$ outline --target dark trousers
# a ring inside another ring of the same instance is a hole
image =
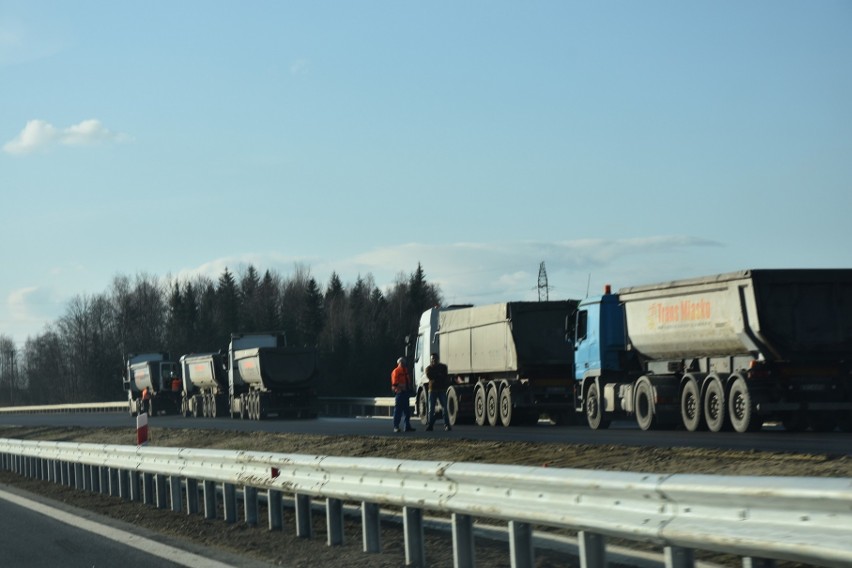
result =
[[[428,426],[433,428],[435,421],[436,403],[440,401],[445,426],[450,426],[446,390],[441,389],[429,391]]]
[[[402,422],[403,428],[410,428],[410,422],[411,413],[410,402],[410,392],[405,391],[395,394],[395,404],[393,414],[393,424],[394,428],[398,428]]]

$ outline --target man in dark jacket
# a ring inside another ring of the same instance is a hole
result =
[[[426,431],[433,431],[435,419],[436,403],[440,401],[446,431],[451,430],[447,402],[447,390],[450,385],[447,366],[439,361],[439,355],[436,353],[431,354],[430,364],[426,369],[426,375],[429,380],[428,387],[429,391],[428,420]]]

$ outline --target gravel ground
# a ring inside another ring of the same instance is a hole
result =
[[[655,473],[696,473],[757,476],[769,475],[825,477],[852,477],[851,457],[785,453],[722,451],[684,448],[669,449],[487,441],[406,436],[387,437],[312,436],[274,433],[244,433],[189,429],[152,431],[150,444],[160,446],[253,450],[304,454],[490,463]],[[292,511],[285,511],[284,531],[269,532],[262,520],[260,527],[250,527],[242,522],[229,525],[220,520],[206,520],[200,515],[185,515],[38,481],[23,479],[2,471],[0,482],[108,517],[202,546],[238,553],[274,566],[305,567],[317,565],[378,568],[404,566],[404,545],[399,523],[391,521],[383,524],[382,553],[366,554],[361,551],[360,519],[347,520],[344,546],[327,547],[324,515],[314,514],[313,539],[296,538]],[[119,444],[135,443],[135,429],[30,428],[0,427],[0,437]],[[426,554],[428,567],[452,566],[451,540],[444,531],[427,530]],[[477,538],[477,565],[497,568],[510,565],[507,544]],[[578,565],[574,559],[556,552],[536,550],[536,567],[544,568]],[[725,565],[739,565],[739,560],[699,553],[699,557]]]

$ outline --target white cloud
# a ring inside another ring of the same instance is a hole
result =
[[[60,316],[64,301],[59,301],[49,289],[36,287],[24,287],[12,291],[7,295],[5,303],[0,306],[0,319],[3,323],[3,331],[21,345],[26,337],[38,335],[44,331],[46,325],[54,321]]]
[[[712,259],[711,251],[723,249],[720,243],[687,236],[660,236],[634,239],[589,239],[555,242],[461,243],[441,245],[409,243],[375,249],[344,259],[318,259],[290,257],[278,254],[253,253],[216,259],[197,267],[181,271],[177,278],[184,280],[200,274],[217,280],[225,267],[238,276],[250,263],[262,271],[268,269],[285,276],[291,275],[297,264],[309,269],[321,288],[325,287],[332,272],[336,272],[344,283],[351,284],[360,276],[371,274],[380,289],[392,286],[400,273],[410,275],[421,264],[429,281],[440,286],[447,303],[483,303],[514,300],[535,300],[538,295],[538,277],[540,262],[546,262],[550,299],[578,298],[602,288],[606,282],[618,287],[710,274],[728,269]]]
[[[105,128],[98,119],[89,119],[63,129],[58,128],[43,120],[35,119],[28,122],[18,136],[3,146],[3,151],[9,154],[18,155],[23,155],[47,149],[56,144],[71,146],[80,146],[100,143],[123,142],[130,140],[127,134],[113,132]]]

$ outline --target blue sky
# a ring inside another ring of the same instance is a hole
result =
[[[153,2],[0,0],[0,333],[22,342],[62,314],[70,297],[106,292],[115,274],[186,278],[199,273],[217,277],[225,266],[238,273],[250,263],[288,276],[299,263],[324,286],[332,269],[347,283],[370,272],[381,287],[422,263],[429,279],[440,284],[447,301],[480,303],[537,298],[539,262],[546,262],[551,299],[580,298],[608,283],[619,287],[749,268],[852,267],[852,3],[845,1],[597,2],[207,1]]]

